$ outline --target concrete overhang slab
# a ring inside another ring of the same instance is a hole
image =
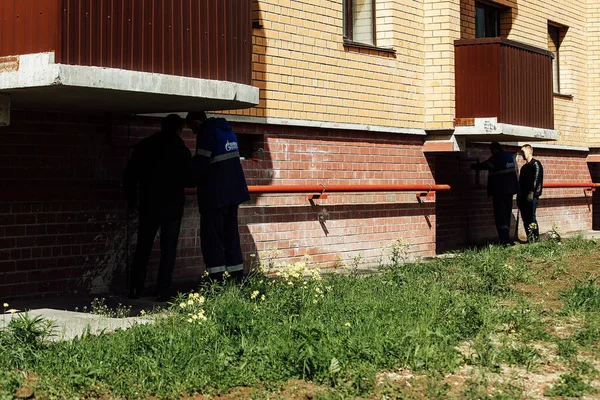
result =
[[[11,109],[22,109],[65,110],[71,111],[82,110],[107,111],[131,113],[148,113],[171,112],[183,110],[200,111],[241,109],[256,106],[259,101],[259,88],[232,82],[202,79],[109,68],[58,64],[54,63],[54,53],[39,53],[0,58],[0,94],[10,96]]]
[[[454,134],[463,138],[470,142],[489,142],[493,141],[504,142],[521,142],[552,141],[558,139],[558,134],[556,130],[530,127],[507,124],[497,122],[497,118],[473,118],[471,125],[459,125],[455,126]]]

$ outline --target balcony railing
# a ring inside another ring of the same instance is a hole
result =
[[[455,40],[456,117],[457,126],[475,118],[496,118],[499,123],[547,129],[554,129],[552,74],[552,53],[532,46],[501,38],[485,38],[487,39]]]
[[[251,0],[109,0],[102,1],[78,0],[46,0],[24,1],[0,1],[0,57],[36,53],[55,52],[55,63],[83,66],[93,66],[233,82],[251,85],[252,24]]]

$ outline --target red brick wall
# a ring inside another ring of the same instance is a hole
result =
[[[158,129],[158,120],[109,115],[85,116],[45,113],[13,112],[11,126],[0,129],[0,293],[3,298],[45,296],[66,293],[121,291],[126,287],[126,269],[135,245],[136,220],[128,220],[119,181],[131,146]],[[363,264],[375,263],[388,254],[390,242],[400,237],[413,244],[410,249],[413,255],[432,255],[435,250],[435,207],[433,202],[418,203],[414,193],[370,193],[364,194],[331,194],[329,198],[310,203],[304,194],[255,196],[240,210],[240,230],[248,266],[254,258],[249,255],[277,248],[282,260],[310,254],[314,262],[324,266],[350,262],[359,255]],[[249,184],[344,184],[433,183],[431,169],[421,151],[422,137],[346,131],[301,129],[288,127],[236,124],[234,129],[241,134],[254,134],[264,141],[265,159],[261,161],[243,161]],[[175,281],[197,281],[203,270],[198,237],[198,216],[194,196],[189,196],[184,217],[175,276]],[[156,243],[149,271],[148,282],[154,281],[159,251]],[[189,131],[184,134],[190,148],[194,147],[194,136]]]
[[[125,207],[117,187],[127,154],[123,125],[126,120],[108,115],[79,116],[44,113],[31,113],[13,112],[11,126],[0,128],[0,291],[1,297],[20,297],[58,293],[87,291],[91,288],[108,288],[112,283],[111,276],[123,266],[125,239]]]
[[[360,258],[362,265],[375,264],[389,256],[391,243],[399,237],[410,243],[410,256],[426,256],[496,236],[490,202],[485,193],[485,173],[479,185],[474,185],[474,173],[468,169],[472,160],[488,158],[487,146],[473,146],[465,153],[426,155],[422,153],[423,137],[358,131],[301,128],[238,123],[233,126],[240,135],[255,135],[266,156],[262,161],[243,160],[243,164],[249,185],[340,184],[446,183],[452,185],[452,192],[438,192],[436,202],[418,203],[414,193],[331,193],[328,198],[309,202],[304,194],[276,194],[256,195],[240,209],[240,229],[247,268],[255,258],[249,254],[264,256],[271,248],[280,250],[279,261],[289,261],[310,253],[313,262],[326,267]],[[131,146],[158,129],[159,120],[147,118],[106,115],[76,115],[13,112],[11,126],[0,128],[0,298],[47,296],[65,293],[99,293],[123,291],[126,287],[127,264],[134,250],[136,221],[128,219],[119,181]],[[542,230],[548,230],[554,221],[565,231],[591,228],[591,212],[581,189],[548,189],[541,200],[539,217]],[[187,199],[175,273],[176,283],[197,282],[203,270],[198,233],[199,219],[194,196]],[[574,181],[591,180],[583,152],[538,150],[535,155],[545,164],[547,181],[568,180]],[[157,242],[149,270],[149,285],[155,279],[159,251]],[[184,135],[190,148],[194,148],[194,136],[187,130]]]
[[[360,256],[365,265],[377,263],[380,258],[389,254],[389,244],[399,237],[413,244],[409,250],[413,255],[428,256],[435,253],[435,202],[418,203],[415,192],[407,193],[367,193],[359,194],[333,193],[326,199],[309,202],[304,194],[254,196],[251,202],[242,208],[241,224],[246,233],[244,240],[260,252],[274,248],[281,250],[281,259],[300,257],[307,253],[311,255],[313,261],[324,266],[331,266],[338,262],[350,264],[355,257]],[[366,132],[270,126],[235,125],[238,132],[257,131],[264,134],[266,160],[257,163],[248,160],[244,165],[250,184],[290,185],[295,184],[426,184],[433,183],[431,170],[422,152],[422,137]]]
[[[554,222],[558,226],[561,232],[573,232],[592,229],[593,218],[591,194],[586,194],[582,188],[559,189],[555,188],[544,189],[538,208],[538,221],[541,231],[545,232],[551,229]],[[534,148],[534,157],[540,160],[544,166],[545,182],[592,182],[593,180],[589,166],[586,161],[587,153],[571,151],[553,151],[546,149],[538,149]],[[521,226],[521,235],[526,235]],[[524,161],[520,161],[521,166]]]

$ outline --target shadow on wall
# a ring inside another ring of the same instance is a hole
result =
[[[7,161],[0,165],[0,213],[2,236],[0,250],[0,293],[8,297],[45,296],[92,291],[108,291],[125,260],[125,203],[120,188],[120,174],[126,162],[126,144],[122,135],[127,119],[123,116],[99,113],[86,115],[13,111],[11,125],[0,129],[0,159]]]
[[[451,191],[437,193],[436,211],[437,219],[436,233],[438,253],[464,248],[475,245],[497,242],[497,233],[494,225],[492,201],[486,194],[487,174],[483,170],[477,180],[475,171],[470,170],[470,165],[474,162],[486,160],[490,155],[486,145],[470,145],[466,152],[439,154],[428,156],[433,162],[436,181],[447,183],[452,187]],[[595,191],[592,198],[581,189],[559,189],[547,188],[540,199],[538,210],[538,221],[542,230],[548,231],[555,222],[560,229],[567,231],[589,229],[587,224],[593,211],[593,229],[600,229],[598,213],[593,206],[600,201]],[[534,149],[534,157],[539,158],[544,167],[544,182],[579,182],[600,181],[600,168],[593,164],[586,164],[584,153],[545,149]],[[511,236],[515,239],[525,240],[525,231],[519,215],[515,197],[511,227]],[[520,148],[506,146],[505,150],[515,154]],[[520,156],[517,161],[519,168],[524,164]]]
[[[592,197],[592,230],[600,230],[600,187],[593,192]],[[588,163],[589,171],[593,182],[600,183],[600,163]]]
[[[490,157],[488,146],[469,148],[466,152],[454,153],[440,153],[430,156],[435,160],[434,167],[436,181],[448,183],[452,189],[448,192],[442,192],[438,193],[436,204],[437,221],[436,238],[436,248],[438,253],[467,248],[471,246],[499,242],[498,236],[493,217],[492,200],[487,194],[487,171],[482,171],[478,173],[470,169],[471,164],[485,160]],[[515,231],[517,224],[518,213],[515,200],[513,204],[513,211],[510,230],[511,238],[516,239]],[[505,148],[510,152],[514,150],[510,148]]]

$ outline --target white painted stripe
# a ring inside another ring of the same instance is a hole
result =
[[[226,268],[227,272],[235,272],[242,271],[243,269],[243,264],[239,264],[237,265],[231,266],[227,266]]]
[[[219,273],[224,272],[226,271],[226,267],[223,265],[224,266],[220,266],[209,268],[207,268],[208,273],[211,274]]]
[[[222,155],[216,156],[211,160],[211,164],[227,160],[235,158],[239,158],[239,152],[230,152],[232,153],[227,153]]]
[[[207,150],[200,149],[196,149],[196,155],[200,155],[206,157],[210,157],[212,154],[212,152]]]

